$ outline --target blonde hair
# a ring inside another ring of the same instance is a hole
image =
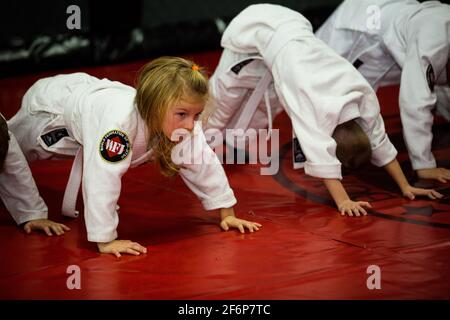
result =
[[[337,145],[336,150],[336,156],[342,164],[344,168],[351,169],[356,169],[364,165],[370,161],[372,154],[370,142],[367,135],[357,123],[355,120],[350,120],[336,127],[332,136],[336,142]]]
[[[144,66],[141,70],[137,80],[135,102],[142,118],[146,122],[149,132],[149,146],[154,150],[155,154],[156,160],[159,165],[161,173],[166,176],[175,176],[179,171],[179,167],[172,162],[171,156],[171,152],[176,143],[171,141],[164,133],[162,129],[162,124],[169,109],[173,104],[183,100],[190,102],[199,102],[206,103],[208,96],[208,78],[201,67],[193,62],[182,58],[165,56],[154,60]]]

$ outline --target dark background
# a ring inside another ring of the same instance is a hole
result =
[[[0,6],[0,77],[8,76],[45,70],[117,63],[138,59],[151,58],[160,55],[178,55],[208,50],[220,49],[221,26],[225,26],[234,16],[247,6],[261,1],[233,0],[212,1],[202,0],[174,0],[170,1],[154,0],[107,1],[103,0],[75,0],[25,1],[18,0],[11,2],[3,2]],[[330,0],[312,1],[292,0],[267,1],[280,4],[300,12],[311,21],[315,30],[342,1]],[[74,4],[81,8],[81,30],[69,30],[66,26],[66,22],[70,15],[66,11],[67,7]]]

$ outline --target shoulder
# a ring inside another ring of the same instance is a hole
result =
[[[102,79],[91,91],[87,99],[88,103],[83,106],[82,116],[87,126],[88,130],[94,130],[104,132],[108,132],[116,130],[120,131],[130,137],[134,137],[136,135],[138,123],[138,111],[135,107],[135,89],[119,82],[110,81],[106,79]]]
[[[105,119],[126,119],[136,112],[134,106],[134,102],[136,93],[135,89],[119,82],[102,79],[92,89],[91,93],[92,105],[96,109],[97,113],[101,113]]]

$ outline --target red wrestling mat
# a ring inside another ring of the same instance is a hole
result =
[[[120,238],[135,240],[148,247],[148,253],[137,257],[125,255],[120,259],[97,253],[95,244],[87,242],[83,218],[66,219],[59,214],[64,190],[72,161],[39,161],[31,166],[39,189],[50,210],[50,218],[67,224],[73,230],[61,237],[49,237],[36,233],[27,235],[16,226],[4,207],[0,206],[0,243],[2,255],[0,266],[0,299],[450,299],[450,184],[435,186],[447,196],[439,201],[402,199],[394,184],[382,170],[372,167],[345,176],[345,185],[353,198],[370,201],[374,207],[369,216],[360,218],[340,217],[320,181],[292,169],[290,140],[291,132],[288,118],[283,114],[275,120],[275,128],[282,128],[280,148],[280,170],[276,176],[260,176],[258,165],[226,165],[225,169],[238,200],[237,214],[244,219],[251,219],[264,224],[258,233],[241,235],[237,231],[221,232],[217,212],[205,212],[196,198],[178,178],[171,180],[163,178],[151,163],[131,170],[123,178],[119,232]],[[400,130],[397,102],[397,87],[389,87],[379,92],[386,124],[392,140],[400,152],[399,160],[411,178]],[[19,107],[21,96],[36,79],[56,73],[48,73],[23,77],[0,79],[0,111],[9,119]],[[84,71],[98,77],[105,77],[131,84],[138,69],[144,61],[122,65],[63,71],[65,72]],[[450,166],[450,130],[448,125],[439,121],[435,127],[435,155],[442,166]],[[81,289],[69,290],[66,285],[69,265],[77,265],[81,271]],[[380,267],[381,289],[369,290],[367,286],[367,268],[373,265]],[[213,70],[219,58],[218,51],[188,57]]]

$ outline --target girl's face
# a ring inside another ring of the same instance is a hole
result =
[[[172,133],[177,129],[185,129],[189,131],[193,130],[195,123],[198,120],[201,113],[204,109],[204,102],[189,102],[181,100],[179,102],[175,103],[171,106],[168,109],[163,122],[162,129],[167,138],[171,139]]]

